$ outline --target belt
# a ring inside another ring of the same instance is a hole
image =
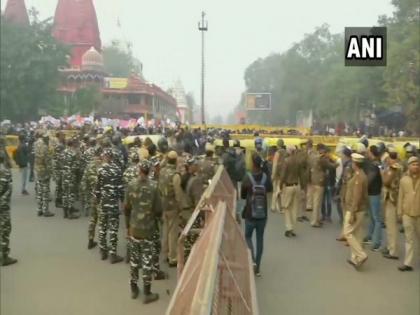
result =
[[[298,183],[287,184],[286,182],[285,186],[287,187],[298,186]]]

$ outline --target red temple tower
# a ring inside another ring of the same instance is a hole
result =
[[[27,9],[24,0],[8,0],[4,13],[4,18],[8,21],[27,26],[30,24]]]
[[[82,57],[91,47],[95,47],[97,51],[101,52],[101,40],[95,8],[92,0],[59,0],[56,10],[53,31],[53,36],[58,40],[72,47],[71,66],[75,68],[81,68]]]

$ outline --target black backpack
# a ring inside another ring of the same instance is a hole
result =
[[[250,179],[252,184],[251,207],[251,217],[254,219],[265,219],[267,211],[267,194],[265,185],[267,180],[267,175],[263,172],[261,181],[257,183],[254,178],[252,174],[248,173]]]

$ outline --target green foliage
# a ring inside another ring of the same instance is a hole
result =
[[[29,28],[8,22],[1,18],[1,38],[0,63],[1,70],[0,99],[0,119],[10,119],[14,121],[25,121],[38,119],[39,113],[49,110],[58,96],[56,91],[59,80],[58,67],[66,64],[67,56],[69,52],[68,48],[58,43],[51,35],[52,20],[39,21],[35,9],[30,12],[32,22]]]
[[[329,27],[325,24],[315,29],[313,33],[307,35],[287,51],[281,54],[274,54],[254,62],[246,69],[244,78],[247,92],[271,92],[273,107],[272,112],[251,112],[248,116],[248,123],[275,124],[294,123],[298,110],[313,110],[316,119],[325,123],[343,121],[359,123],[359,114],[363,109],[385,108],[397,105],[402,106],[409,120],[407,127],[413,131],[420,133],[420,110],[419,93],[420,79],[419,75],[420,51],[419,23],[420,3],[416,0],[393,0],[396,10],[393,17],[379,17],[379,25],[388,26],[388,67],[344,67],[344,55],[343,34],[331,34]],[[244,97],[242,97],[238,108],[243,108]]]
[[[115,40],[110,45],[103,48],[102,55],[103,53],[105,71],[112,76],[119,77],[128,77],[132,73],[140,75],[142,74],[142,65],[140,61],[133,56],[130,44],[127,44],[125,48],[122,47],[122,42]]]

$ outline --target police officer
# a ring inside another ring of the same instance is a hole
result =
[[[85,149],[80,148],[81,157],[80,160],[80,172],[83,178],[86,171],[87,167],[94,158],[95,156],[95,151],[97,150],[96,143],[96,139],[92,137],[86,141]],[[91,209],[91,196],[86,189],[80,189],[80,194],[82,206],[83,210],[84,210],[85,216],[89,216]]]
[[[159,179],[159,190],[162,198],[163,216],[163,227],[162,250],[168,261],[170,267],[176,267],[177,263],[177,242],[179,230],[179,215],[183,198],[183,194],[181,186],[181,177],[177,169],[178,154],[174,151],[169,151],[167,158],[167,165],[161,169]]]
[[[278,139],[277,144],[277,150],[274,156],[273,161],[272,176],[273,190],[271,206],[271,212],[281,212],[281,204],[280,185],[281,187],[280,181],[281,171],[283,167],[286,156],[286,152],[283,139]]]
[[[60,208],[64,205],[62,204],[63,192],[63,155],[65,148],[65,136],[61,131],[56,133],[57,142],[53,150],[53,171],[54,179],[56,184],[55,193],[55,204],[56,208]]]
[[[138,153],[136,152],[131,152],[129,158],[129,165],[125,171],[124,170],[123,179],[124,188],[126,189],[131,181],[138,176],[139,173],[138,168],[140,159]]]
[[[49,211],[50,175],[51,177],[50,170],[51,166],[50,162],[51,162],[49,151],[49,138],[47,134],[43,134],[36,142],[34,146],[35,156],[35,161],[36,185],[36,197],[38,204],[38,216],[50,217],[55,215]]]
[[[86,200],[86,204],[89,208],[90,217],[89,221],[88,230],[88,249],[92,249],[97,246],[97,242],[94,241],[96,227],[98,219],[98,208],[95,202],[95,191],[97,183],[98,171],[102,163],[101,157],[102,149],[99,147],[97,147],[93,157],[88,164],[86,168],[83,176],[81,185],[87,197]]]
[[[408,171],[401,179],[399,188],[398,205],[397,204],[398,217],[402,220],[405,232],[405,255],[404,264],[398,268],[401,271],[412,271],[414,263],[414,248],[415,240],[420,241],[420,161],[418,157],[412,156],[407,160],[408,167]]]
[[[76,189],[78,189],[77,180],[77,176],[79,169],[80,162],[76,147],[78,142],[74,138],[67,140],[67,147],[63,153],[63,202],[64,218],[75,219],[79,217],[74,213],[77,211],[74,207]]]
[[[366,261],[368,257],[360,242],[360,235],[363,223],[363,218],[368,206],[368,182],[367,177],[362,168],[365,158],[364,156],[353,152],[352,157],[352,167],[354,171],[354,174],[347,184],[345,200],[345,209],[346,211],[344,221],[343,233],[351,249],[351,258],[346,261],[357,269]]]
[[[204,158],[201,162],[201,171],[203,182],[207,187],[209,183],[214,176],[216,172],[217,166],[217,162],[214,156],[215,149],[214,145],[210,144],[211,143],[206,143],[205,148],[205,154]]]
[[[12,175],[9,166],[7,162],[6,154],[4,151],[0,151],[0,265],[5,266],[15,264],[18,260],[9,256],[10,250],[10,244],[11,222],[10,207],[12,191]]]
[[[397,208],[399,185],[402,174],[402,168],[397,160],[398,156],[396,152],[390,152],[387,160],[388,168],[382,172],[383,194],[383,202],[385,214],[385,218],[387,238],[387,246],[383,254],[384,257],[388,259],[398,259],[397,250],[398,237]]]
[[[129,183],[126,194],[125,214],[127,228],[129,232],[130,242],[130,276],[131,298],[136,299],[139,294],[139,289],[137,284],[139,279],[139,267],[142,266],[144,291],[143,304],[150,303],[159,299],[159,295],[151,292],[152,272],[152,256],[153,243],[152,236],[156,228],[156,220],[160,215],[161,208],[160,195],[158,190],[157,183],[149,179],[150,162],[146,160],[142,160],[140,166],[140,176]]]
[[[118,234],[119,224],[119,203],[123,201],[123,188],[121,168],[114,163],[114,152],[108,148],[103,151],[102,155],[103,163],[98,172],[98,178],[95,191],[96,199],[96,204],[99,206],[98,210],[99,232],[99,244],[102,261],[108,259],[108,253],[110,256],[110,262],[113,264],[123,261],[123,258],[117,255]],[[107,245],[107,235],[109,235],[109,240],[110,246]]]
[[[296,236],[294,230],[296,223],[298,210],[300,206],[301,198],[301,194],[302,182],[301,175],[299,171],[300,164],[296,154],[296,146],[287,146],[287,156],[284,162],[284,167],[282,170],[280,178],[280,193],[282,193],[282,200],[284,209],[286,230],[284,235],[287,237],[292,237]]]

